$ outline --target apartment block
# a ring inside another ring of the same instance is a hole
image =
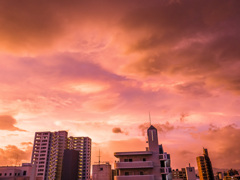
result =
[[[152,125],[147,129],[148,141],[148,146],[146,151],[119,152],[114,152],[114,156],[119,159],[115,164],[116,175],[113,180],[171,180],[172,178],[170,163],[170,155],[163,151],[163,146],[158,144],[158,136],[157,129]]]
[[[51,143],[52,133],[50,132],[36,132],[35,135],[33,146],[33,148],[31,162],[33,164],[36,166],[36,179],[39,180],[47,180],[48,174],[49,163],[49,159],[51,148]]]
[[[198,167],[199,175],[200,180],[214,180],[214,178],[212,166],[208,153],[207,149],[203,148],[203,156],[200,156],[196,158]]]
[[[81,180],[88,180],[90,179],[91,163],[91,139],[88,137],[69,137],[68,140],[68,149],[70,149],[75,150],[79,152],[79,158],[78,175],[78,179]]]
[[[68,149],[78,151],[78,180],[90,180],[91,154],[91,139],[88,137],[68,137],[67,131],[57,131],[55,132],[36,132],[35,135],[32,155],[32,159],[31,163],[36,165],[36,180],[61,180],[62,171],[64,154],[64,150]]]
[[[66,148],[67,150],[67,142],[68,138],[67,137],[68,133],[65,131],[58,131],[52,133],[51,146],[50,156],[49,159],[50,159],[49,163],[48,180],[61,180],[62,166],[64,151]]]

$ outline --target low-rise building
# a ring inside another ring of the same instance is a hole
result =
[[[96,164],[92,166],[93,170],[92,168],[92,180],[112,180],[112,171],[111,166],[108,162],[106,163],[102,163]]]
[[[35,176],[36,166],[31,164],[32,163],[23,163],[22,166],[1,166],[0,169],[0,179],[3,180],[36,180]]]

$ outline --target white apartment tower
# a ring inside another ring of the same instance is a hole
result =
[[[157,130],[154,126],[150,126],[147,131],[148,139],[148,147],[146,151],[121,152],[114,152],[115,157],[119,158],[119,161],[115,163],[116,177],[115,175],[114,180],[171,180],[172,178],[171,174],[170,159],[170,155],[163,151],[163,146],[158,144],[158,135]]]
[[[91,139],[88,137],[74,137],[70,136],[68,139],[68,149],[76,150],[79,151],[79,158],[78,175],[78,180],[89,180],[90,178],[91,159]]]
[[[49,158],[51,147],[51,141],[52,133],[50,132],[36,132],[35,135],[33,148],[31,162],[33,164],[36,166],[36,180],[47,180],[48,171],[49,163]]]

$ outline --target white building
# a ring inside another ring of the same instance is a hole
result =
[[[30,163],[23,163],[22,166],[1,166],[0,169],[0,180],[34,180],[36,179],[35,175],[36,167]]]
[[[158,145],[158,137],[157,130],[154,126],[150,126],[147,131],[148,139],[148,147],[146,151],[124,152],[116,152],[114,153],[115,157],[119,158],[119,162],[115,162],[115,169],[117,172],[117,176],[114,177],[114,180],[171,180],[171,178],[170,155],[163,151],[162,145]]]
[[[190,166],[190,165],[189,163],[189,167],[184,168],[186,169],[186,174],[187,180],[196,180],[196,177],[195,168]]]
[[[108,163],[100,163],[102,164],[97,164],[93,165],[92,176],[92,180],[111,180],[112,178],[112,174],[111,165]]]
[[[39,180],[47,180],[49,163],[49,159],[51,147],[51,141],[52,133],[50,132],[36,132],[35,135],[33,148],[32,155],[31,163],[35,165],[36,167],[36,179]]]

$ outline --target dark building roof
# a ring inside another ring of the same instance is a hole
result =
[[[148,129],[148,130],[152,129],[156,129],[152,124]]]

